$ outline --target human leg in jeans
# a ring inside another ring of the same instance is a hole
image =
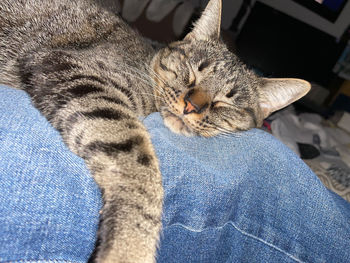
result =
[[[163,225],[158,262],[337,262],[350,262],[350,204],[325,188],[318,179],[298,157],[273,137],[259,130],[253,130],[228,137],[207,138],[188,138],[171,133],[164,127],[159,114],[152,114],[143,121],[150,131],[161,166],[165,191]],[[70,152],[62,142],[59,135],[31,105],[27,96],[22,92],[0,86],[0,261],[30,261],[85,262],[93,249],[98,221],[98,212],[101,206],[100,194],[82,160]]]

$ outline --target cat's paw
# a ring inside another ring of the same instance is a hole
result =
[[[190,137],[188,136],[193,136],[194,134],[190,128],[186,125],[183,119],[180,118],[182,117],[177,116],[166,109],[161,110],[161,114],[163,118],[165,126],[169,128],[171,131],[175,133],[184,135]]]
[[[118,251],[118,250],[114,252],[104,252],[100,251],[98,252],[96,248],[94,252],[89,258],[88,263],[156,263],[155,257],[152,252],[147,254],[137,253],[132,253],[132,255],[128,254],[121,255]]]

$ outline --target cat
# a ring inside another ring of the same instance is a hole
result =
[[[156,44],[144,38],[129,26],[117,15],[88,0],[15,0],[1,0],[0,5],[0,83],[24,90],[29,94],[34,105],[62,135],[63,140],[71,151],[84,159],[102,193],[104,203],[100,215],[100,226],[98,232],[99,244],[96,248],[94,258],[95,262],[155,262],[156,251],[160,233],[163,195],[162,180],[157,159],[148,133],[139,118],[156,111],[160,111],[166,126],[173,131],[188,136],[202,136],[207,137],[247,130],[262,125],[263,119],[273,112],[284,107],[305,95],[310,89],[309,83],[299,79],[271,79],[259,77],[249,70],[220,40],[221,0],[210,0],[203,13],[183,40],[164,45]]]

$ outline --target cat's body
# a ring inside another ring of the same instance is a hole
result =
[[[294,79],[270,80],[258,78],[244,67],[219,39],[221,0],[211,0],[204,14],[192,31],[184,40],[162,47],[156,47],[133,30],[120,18],[88,1],[50,0],[2,0],[0,4],[0,82],[27,91],[34,104],[61,134],[64,141],[72,151],[83,158],[103,193],[104,204],[101,214],[101,222],[99,232],[100,245],[97,249],[96,262],[154,262],[161,223],[162,200],[163,196],[162,182],[157,160],[148,134],[138,117],[160,110],[166,125],[176,132],[191,135],[211,136],[259,126],[267,115],[303,96],[309,88],[306,82]]]
[[[21,74],[17,72],[20,59],[23,67],[30,64],[39,64],[36,59],[44,60],[43,56],[54,56],[46,60],[53,68],[64,53],[68,55],[67,60],[75,58],[87,68],[91,68],[91,73],[107,75],[102,77],[109,77],[108,74],[112,74],[119,85],[126,86],[120,78],[119,74],[130,73],[123,65],[127,65],[143,72],[148,72],[147,67],[156,52],[149,42],[144,40],[138,33],[133,30],[120,18],[92,4],[88,1],[45,1],[27,0],[23,1],[6,1],[0,5],[0,22],[0,33],[1,39],[0,54],[1,81],[13,86],[21,87],[23,83],[19,78]],[[153,92],[149,85],[145,86],[143,82],[133,83],[133,89],[140,89],[140,92]],[[148,114],[156,109],[153,102],[148,103],[147,109],[141,109],[136,114]],[[70,60],[64,65],[69,67]],[[130,78],[129,74],[123,79]],[[132,99],[139,100],[140,96]],[[137,100],[135,104],[141,105]],[[55,57],[54,50],[58,53]],[[35,55],[40,51],[41,55]]]
[[[85,159],[103,193],[104,207],[101,213],[100,241],[101,245],[97,261],[112,261],[113,258],[121,262],[153,262],[160,224],[162,203],[162,187],[159,169],[148,134],[138,118],[156,110],[152,92],[151,79],[145,74],[155,51],[149,43],[144,41],[119,18],[84,1],[34,1],[30,0],[20,1],[11,0],[0,3],[0,78],[3,83],[24,89],[31,95],[34,104],[62,134],[64,140],[71,150]],[[144,81],[134,81],[143,77]]]

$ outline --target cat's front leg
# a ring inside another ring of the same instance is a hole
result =
[[[104,204],[100,216],[101,220],[98,235],[100,241],[96,251],[95,261],[103,263],[109,262],[122,263],[148,263],[155,262],[156,249],[161,227],[161,218],[163,191],[161,176],[157,159],[147,130],[138,119],[135,113],[136,103],[130,99],[131,92],[128,88],[112,84],[106,76],[90,61],[82,61],[81,55],[77,56],[64,51],[50,51],[48,52],[38,52],[31,56],[19,61],[19,71],[23,88],[31,97],[34,104],[61,134],[64,141],[72,151],[84,159],[101,190]]]
[[[147,131],[138,119],[127,114],[127,110],[122,111],[125,118],[120,118],[121,114],[110,114],[118,109],[107,108],[91,110],[86,102],[86,107],[79,102],[79,115],[72,111],[62,123],[60,129],[66,142],[73,151],[84,158],[102,192],[104,204],[100,216],[101,223],[98,233],[100,243],[96,251],[95,262],[142,263],[148,263],[155,262],[156,250],[161,224],[162,199],[163,195],[162,182],[157,160]]]
[[[104,204],[100,216],[101,221],[98,235],[100,242],[96,255],[95,262],[101,262],[150,263],[155,261],[156,250],[161,224],[162,197],[163,193],[160,174],[155,156],[151,147],[148,136],[139,132],[131,131],[125,131],[125,137],[114,142],[102,141],[96,141],[90,142],[81,147],[85,154],[88,166],[93,173],[95,179],[102,191]]]

